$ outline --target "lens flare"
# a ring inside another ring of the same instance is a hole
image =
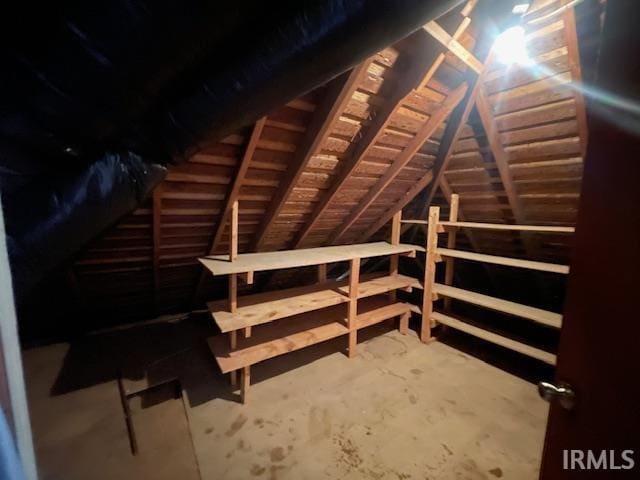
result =
[[[531,60],[527,52],[524,27],[520,26],[514,26],[501,33],[496,39],[494,45],[494,51],[498,61],[506,65],[516,64],[525,66],[531,64]]]

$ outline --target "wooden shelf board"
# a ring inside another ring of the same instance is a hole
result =
[[[395,303],[389,303],[380,306],[367,312],[359,313],[356,320],[357,329],[365,328],[391,318],[402,315],[411,311],[410,305],[402,302],[397,302]]]
[[[230,351],[228,338],[223,334],[207,339],[210,348],[224,374],[274,357],[332,339],[350,333],[347,324],[347,304],[342,304],[327,308],[320,313],[308,312],[285,319],[281,319],[270,324],[254,327],[251,338],[244,338],[240,334],[238,340],[238,349]],[[359,302],[359,314],[356,321],[357,328],[362,328],[409,311],[409,304],[391,303],[388,299],[380,297],[369,297]]]
[[[207,340],[210,348],[223,374],[293,351],[347,334],[349,331],[346,325],[347,319],[347,306],[343,304],[327,308],[320,314],[309,312],[275,322],[268,325],[262,325],[252,329],[252,334],[250,338],[243,338],[239,334],[237,350],[230,351],[229,341],[226,335],[218,335]]]
[[[349,301],[348,294],[348,279],[338,282],[332,281],[306,286],[260,293],[238,298],[238,307],[235,313],[229,312],[227,299],[208,303],[209,309],[216,323],[222,332],[227,332],[274,321],[283,318],[328,307]],[[388,276],[377,274],[364,275],[358,289],[358,298],[364,298],[388,292],[393,290],[408,288],[414,286],[418,283],[416,279],[402,275]]]
[[[544,310],[496,298],[446,285],[435,283],[434,290],[437,294],[494,310],[506,313],[531,320],[541,324],[560,329],[562,321],[562,315]]]
[[[517,341],[477,327],[438,312],[432,312],[432,319],[439,323],[464,332],[468,334],[517,352],[530,357],[534,358],[551,365],[556,365],[556,356],[548,352],[522,343]]]
[[[563,274],[569,274],[569,267],[564,265],[533,261],[506,257],[496,256],[465,251],[442,248],[437,248],[436,253],[443,257],[450,257],[489,263],[515,267]]]
[[[473,228],[480,229],[503,230],[525,231],[549,233],[575,233],[575,227],[553,226],[518,225],[506,224],[496,224],[467,222],[458,222],[442,221],[438,223],[445,227]]]
[[[235,273],[254,272],[308,266],[345,261],[357,258],[367,258],[379,256],[398,254],[412,254],[417,250],[415,246],[406,244],[392,245],[386,242],[369,243],[324,247],[257,253],[240,254],[234,261],[230,261],[228,255],[220,255],[204,257],[198,260],[215,275],[223,275]]]

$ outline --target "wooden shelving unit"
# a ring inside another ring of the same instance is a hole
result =
[[[529,320],[548,327],[557,329],[561,328],[562,318],[560,314],[458,288],[452,286],[453,278],[454,259],[462,259],[561,274],[569,274],[569,267],[564,265],[477,253],[455,249],[456,235],[459,228],[525,231],[568,234],[574,233],[574,227],[492,224],[457,221],[459,195],[453,194],[450,199],[451,211],[449,221],[440,221],[439,207],[429,207],[429,220],[401,220],[401,223],[424,225],[427,227],[426,246],[425,276],[421,286],[424,290],[421,312],[422,316],[421,341],[426,342],[430,341],[432,325],[442,324],[555,366],[556,358],[553,354],[501,335],[486,330],[441,312],[434,311],[434,301],[443,297],[445,302],[445,311],[450,310],[450,300],[454,299]],[[437,263],[446,262],[445,284],[435,283],[435,271]],[[438,246],[438,233],[447,233],[447,248],[442,248]]]
[[[401,333],[407,333],[411,305],[396,300],[395,290],[409,291],[419,284],[418,280],[398,274],[399,255],[415,256],[416,246],[399,244],[400,216],[394,216],[391,243],[384,242],[237,255],[237,201],[230,214],[230,254],[200,258],[201,262],[213,275],[229,275],[229,299],[210,302],[208,306],[214,320],[222,332],[228,334],[228,338],[218,336],[208,339],[209,346],[223,373],[230,373],[232,386],[237,385],[237,372],[242,373],[240,382],[242,401],[246,402],[250,379],[250,366],[262,361],[344,335],[348,336],[348,356],[353,357],[356,351],[358,330],[388,319],[399,317]],[[252,283],[254,272],[308,266],[318,266],[317,284],[237,297],[238,277],[248,283]],[[388,274],[360,275],[360,259],[391,255],[391,267]],[[326,278],[327,264],[346,261],[350,263],[349,278],[342,281],[331,281]]]

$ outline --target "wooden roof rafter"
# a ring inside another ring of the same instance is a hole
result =
[[[411,141],[395,159],[390,167],[374,186],[370,189],[368,194],[360,201],[356,208],[332,234],[329,240],[331,244],[338,242],[340,238],[360,216],[382,193],[385,189],[408,163],[422,146],[433,134],[449,115],[454,108],[458,105],[463,98],[467,90],[467,85],[463,84],[450,94],[439,109],[429,119],[417,133]]]
[[[260,249],[264,242],[269,229],[280,213],[285,203],[312,157],[316,154],[331,132],[334,125],[338,120],[342,112],[354,93],[374,58],[370,57],[350,71],[335,79],[329,86],[320,106],[317,110],[308,129],[302,144],[296,151],[296,155],[287,169],[286,173],[258,229],[250,246],[250,251],[256,251]]]
[[[256,122],[253,128],[238,167],[236,171],[233,183],[226,197],[224,208],[221,213],[215,232],[208,250],[208,255],[213,255],[222,239],[223,233],[234,203],[238,200],[239,194],[252,158],[256,148],[266,122],[266,117],[263,117]],[[202,269],[192,297],[192,302],[197,299],[204,285],[206,277],[206,273]]]
[[[425,87],[445,59],[441,46],[432,45],[432,51],[427,53],[429,58],[426,64],[416,65],[403,77],[401,81],[391,93],[390,97],[376,114],[366,132],[352,150],[351,155],[341,169],[336,179],[316,207],[308,221],[296,236],[291,248],[296,248],[302,243],[331,203],[342,186],[374,146],[389,124],[393,115],[401,108],[406,97],[415,90]],[[459,38],[469,26],[470,21],[468,17],[477,2],[476,0],[469,0],[461,12],[463,19],[452,36],[442,29],[446,35],[453,39]]]

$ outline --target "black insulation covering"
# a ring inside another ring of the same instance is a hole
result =
[[[274,108],[322,84],[451,9],[461,0],[321,0],[268,2],[251,0],[220,2],[201,0],[99,0],[91,1],[65,0],[48,3],[24,1],[4,12],[0,20],[0,66],[0,185],[3,193],[11,259],[18,297],[22,297],[49,270],[67,259],[91,238],[134,208],[162,177],[167,163],[180,161],[198,149],[199,140],[220,138],[256,120]]]

